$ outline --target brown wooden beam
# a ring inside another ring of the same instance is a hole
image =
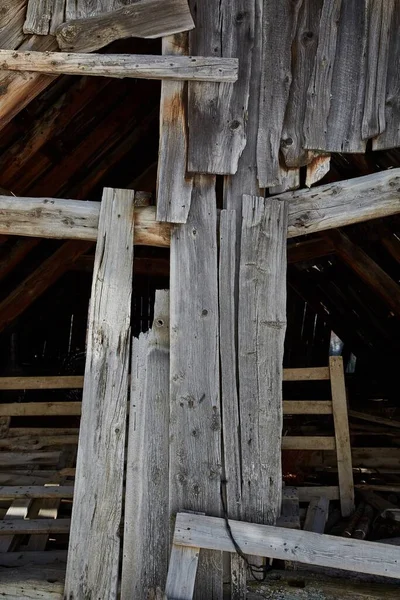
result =
[[[40,240],[36,238],[23,238],[25,239],[16,240],[13,246],[8,252],[4,252],[4,255],[0,259],[0,281],[2,281],[8,274],[12,272],[15,267],[29,254],[31,250],[39,244]]]
[[[334,254],[335,250],[333,243],[328,238],[317,238],[296,243],[288,245],[287,254],[288,262],[289,264],[311,260],[328,255]]]

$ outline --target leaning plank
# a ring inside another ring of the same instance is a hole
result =
[[[193,178],[186,174],[187,151],[187,87],[184,82],[177,82],[163,81],[161,87],[160,112],[160,130],[159,153],[157,180],[157,220],[177,223],[186,222],[190,207],[193,184]],[[184,55],[188,53],[188,37],[185,33],[163,39],[162,45],[163,55]],[[174,176],[170,177],[173,171]]]
[[[69,499],[73,497],[73,486],[63,486],[51,485],[41,486],[38,485],[34,486],[0,486],[0,500],[11,499],[24,498],[39,499],[43,498],[56,499]]]
[[[231,210],[222,210],[220,217],[220,247],[219,270],[219,298],[220,332],[221,395],[222,417],[226,490],[226,509],[228,517],[240,520],[242,508],[242,480],[241,469],[239,399],[237,385],[237,350],[235,336],[236,304],[235,298],[236,248],[236,212]],[[232,600],[240,600],[246,597],[246,566],[243,559],[238,555],[231,555],[231,590]]]
[[[169,539],[170,530],[169,513],[169,296],[167,291],[156,291],[153,326],[151,330],[133,339],[132,350],[131,391],[131,405],[129,423],[125,502],[125,520],[121,588],[121,600],[133,599],[146,600],[150,597],[156,597],[157,587],[164,590],[166,581],[170,546]]]
[[[79,416],[81,413],[81,402],[31,402],[29,403],[20,403],[0,404],[0,416]]]
[[[287,209],[286,203],[271,199],[265,200],[259,197],[244,196],[239,282],[238,350],[241,438],[242,476],[244,482],[242,499],[243,505],[242,518],[254,522],[274,524],[280,512],[282,483],[281,460],[283,348],[286,326],[286,251]]]
[[[23,52],[4,50],[0,50],[0,69],[21,72],[36,72],[54,75],[85,75],[124,78],[136,78],[172,80],[209,81],[222,81],[231,83],[237,81],[238,63],[237,59],[231,58],[171,56],[162,56],[123,54],[92,54],[41,52]]]
[[[69,533],[71,523],[70,519],[12,519],[8,520],[0,520],[0,541],[2,536],[15,535],[50,534],[62,534]]]
[[[101,203],[92,201],[66,200],[61,200],[54,198],[24,198],[0,196],[0,233],[23,236],[62,239],[77,239],[91,241],[97,241],[99,216]],[[170,226],[164,223],[157,223],[154,207],[137,207],[134,212],[135,232],[135,244],[165,247],[170,245]]]
[[[230,521],[233,536],[245,553],[285,560],[289,559],[311,565],[317,565],[400,579],[400,548],[362,540],[345,539],[334,536],[234,521]],[[174,539],[174,544],[186,547],[194,547],[235,552],[235,548],[227,531],[225,521],[219,518],[180,513],[177,518]]]
[[[35,390],[44,389],[74,389],[83,387],[83,376],[41,376],[37,377],[0,377],[0,390],[20,390],[37,389]]]
[[[120,541],[119,528],[121,518],[128,384],[130,333],[130,321],[133,257],[133,227],[134,193],[128,190],[105,189],[101,206],[88,325],[87,348],[76,478],[65,592],[65,597],[72,597],[76,600],[87,598],[116,598],[117,590]]]
[[[170,35],[193,29],[194,23],[189,8],[187,0],[139,0],[130,5],[108,12],[103,12],[96,16],[68,21],[59,27],[56,36],[61,51],[82,52],[93,52],[117,40],[131,37],[144,38],[156,38]]]
[[[338,465],[338,470],[340,497],[342,516],[347,517],[354,511],[354,487],[350,438],[347,408],[347,402],[343,364],[343,358],[340,356],[330,356],[329,363],[331,379],[332,404]]]
[[[171,334],[170,361],[170,507],[173,516],[181,510],[199,511],[216,515],[220,515],[221,441],[221,425],[219,391],[218,297],[215,178],[207,176],[195,176],[192,203],[187,223],[175,226],[171,238],[170,330]],[[198,578],[199,598],[222,599],[222,556],[206,554],[200,560]],[[186,301],[189,290],[190,302]]]
[[[307,510],[305,522],[303,528],[306,531],[314,532],[316,533],[323,534],[325,529],[326,522],[328,517],[329,509],[329,500],[326,496],[321,496],[312,498],[310,502]]]

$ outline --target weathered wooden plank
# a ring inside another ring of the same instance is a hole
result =
[[[280,147],[286,166],[291,168],[303,166],[309,163],[311,159],[311,153],[304,148],[305,143],[303,126],[307,100],[307,89],[312,75],[317,48],[319,27],[323,0],[304,0],[299,8],[296,34],[292,42],[291,65],[291,83],[281,135]]]
[[[189,107],[188,111],[189,125],[188,171],[195,172],[221,174],[235,174],[238,168],[238,161],[246,144],[250,86],[252,85],[251,74],[252,57],[257,38],[255,36],[257,2],[246,2],[246,0],[232,0],[228,3],[217,0],[209,0],[201,3],[191,0],[191,5],[197,28],[190,34],[190,53],[198,55],[237,57],[239,61],[239,77],[236,86],[221,84],[189,84]],[[242,188],[240,194],[247,188]]]
[[[131,386],[131,404],[129,424],[125,503],[125,520],[121,588],[121,600],[128,600],[132,598],[146,600],[150,597],[156,597],[157,588],[164,589],[166,582],[170,547],[169,492],[169,294],[165,291],[157,291],[155,300],[153,328],[133,341],[132,351]]]
[[[13,501],[7,510],[3,520],[0,520],[0,552],[7,552],[12,550],[18,538],[15,538],[12,528],[12,523],[14,520],[19,521],[24,520],[27,516],[28,510],[31,503],[31,499],[22,499],[20,498]]]
[[[157,220],[177,223],[186,222],[190,207],[193,184],[193,178],[186,173],[187,151],[187,86],[182,82],[162,82],[161,89],[160,112],[160,126],[159,155],[157,177]],[[163,39],[162,45],[163,55],[188,55],[188,34],[180,34]],[[170,177],[173,171],[174,176]]]
[[[384,105],[381,110],[385,109],[385,114],[384,118],[385,128],[373,141],[372,146],[374,150],[379,150],[400,147],[400,105],[399,100],[400,78],[400,71],[399,67],[400,59],[400,38],[399,34],[400,24],[400,10],[398,4],[398,0],[396,0],[394,9],[392,15],[390,30],[390,43],[388,55],[388,64],[386,84],[386,91]],[[382,77],[381,72],[378,77]]]
[[[222,210],[220,217],[219,293],[220,337],[221,394],[224,458],[226,489],[226,507],[228,518],[241,519],[242,501],[241,493],[242,481],[240,446],[240,426],[239,403],[237,383],[237,350],[235,336],[235,323],[237,311],[236,307],[235,290],[236,258],[236,215],[235,211]],[[240,600],[246,597],[246,566],[242,558],[237,555],[231,555],[231,594],[233,600]]]
[[[0,497],[3,501],[4,499],[25,498],[31,498],[68,499],[73,497],[73,486],[67,486],[49,485],[43,486],[37,485],[35,486],[0,486]]]
[[[14,569],[6,567],[1,568],[0,573],[2,594],[4,600],[44,600],[63,600],[64,574],[64,565],[34,565],[29,567],[25,567],[21,569]]]
[[[335,450],[336,446],[335,439],[334,437],[324,436],[284,436],[282,439],[282,446],[281,444],[283,450]]]
[[[380,472],[395,472],[400,470],[400,448],[364,448],[357,448],[352,448],[352,458],[353,468],[379,469]],[[314,467],[328,467],[331,469],[337,467],[337,460],[336,453],[332,452],[312,452],[307,459],[307,465]]]
[[[0,27],[0,48],[14,48],[18,47],[24,38],[22,27],[24,21],[26,9],[26,0],[3,0],[2,5],[3,12]]]
[[[53,466],[58,464],[62,452],[57,451],[55,452],[31,452],[27,453],[13,452],[0,452],[0,467],[23,466],[51,465]]]
[[[167,597],[176,600],[192,600],[194,592],[200,549],[196,548],[188,548],[172,545],[171,557],[169,565],[166,587],[166,593]]]
[[[283,414],[291,415],[298,414],[332,414],[332,401],[314,401],[308,400],[300,401],[296,401],[284,400],[283,403]]]
[[[81,402],[32,402],[28,403],[18,403],[0,404],[0,415],[4,416],[79,416],[81,413]]]
[[[280,162],[277,167],[276,173],[281,183],[280,184],[269,187],[269,194],[274,195],[281,194],[285,192],[297,189],[300,187],[300,169],[296,168],[288,169]]]
[[[203,81],[223,81],[231,83],[237,81],[238,65],[237,59],[233,58],[171,56],[161,56],[126,54],[89,54],[46,52],[39,52],[33,51],[27,52],[0,50],[0,67],[4,70],[24,72],[35,72],[59,75],[64,74],[123,78],[127,77],[132,78]]]
[[[301,3],[288,0],[264,0],[262,39],[262,54],[261,89],[259,115],[259,126],[257,140],[257,169],[260,187],[279,186],[282,182],[279,160],[279,153],[283,124],[292,76],[291,75],[291,49],[297,25],[298,11]]]
[[[246,553],[285,560],[290,559],[307,564],[324,566],[400,579],[400,549],[393,546],[387,547],[383,544],[361,540],[346,539],[338,537],[296,530],[234,521],[230,521],[233,536]],[[174,539],[174,544],[183,546],[212,549],[235,552],[233,544],[226,529],[224,520],[219,518],[180,513],[177,518]]]
[[[340,356],[329,356],[329,364],[331,381],[332,403],[338,465],[338,470],[340,497],[342,515],[346,517],[350,515],[354,509],[354,487],[351,452],[350,437],[347,409],[347,402],[343,364],[343,358]]]
[[[339,500],[339,486],[314,486],[312,487],[298,487],[297,489],[299,497],[299,502],[310,502],[312,498],[323,496],[330,500]]]
[[[0,230],[8,234],[17,235],[61,239],[78,239],[92,241],[97,241],[99,215],[101,203],[92,201],[62,200],[54,198],[10,198],[6,196],[0,196]],[[156,222],[155,207],[137,207],[134,214],[135,230],[135,244],[142,245],[169,246],[170,228],[167,224]]]
[[[283,381],[300,381],[323,380],[329,380],[330,376],[329,367],[307,367],[305,368],[287,368],[283,370]]]
[[[120,541],[119,530],[122,508],[122,489],[123,485],[129,361],[131,293],[132,289],[134,192],[127,190],[114,190],[105,188],[102,199],[88,324],[87,349],[76,479],[65,590],[65,596],[83,600],[89,596],[100,598],[116,598],[117,590]]]
[[[330,168],[330,155],[318,155],[307,165],[306,176],[306,182],[305,180],[306,187],[310,187],[322,179],[329,172]]]
[[[305,148],[329,152],[364,152],[366,143],[362,141],[361,126],[364,102],[365,78],[365,63],[367,32],[367,2],[358,0],[325,0],[322,8],[318,40],[318,46],[314,64],[314,69],[307,92],[307,105],[304,120]]]
[[[40,389],[77,389],[83,387],[83,376],[75,376],[45,376],[33,377],[29,376],[5,377],[0,377],[0,390],[17,390]],[[9,405],[2,405],[3,408]]]
[[[220,515],[221,441],[221,425],[219,391],[218,300],[216,219],[215,178],[207,176],[195,176],[192,203],[187,223],[175,227],[171,235],[170,320],[171,343],[170,356],[171,365],[170,378],[170,509],[173,515],[180,510],[191,510]],[[199,598],[222,599],[222,557],[206,555],[200,559],[197,585]],[[187,290],[190,290],[191,301],[187,302]]]
[[[243,220],[239,280],[238,362],[239,366],[239,378],[242,470],[243,485],[242,496],[243,507],[242,518],[253,522],[274,523],[280,512],[282,479],[281,460],[283,348],[286,325],[286,250],[287,208],[284,202],[256,197],[245,196],[243,204]]]
[[[137,0],[133,4],[111,11],[102,13],[93,17],[77,19],[66,22],[58,28],[56,37],[61,50],[75,52],[93,52],[117,40],[133,37],[144,38],[156,38],[171,35],[193,29],[194,25],[187,0]]]
[[[53,446],[69,446],[78,444],[78,435],[50,435],[40,438],[30,435],[31,436],[16,437],[0,439],[0,450],[15,451],[36,451],[49,448]]]
[[[54,534],[69,533],[71,523],[71,519],[26,519],[22,518],[20,519],[0,520],[0,541],[2,536],[14,535],[49,534]]]
[[[0,567],[22,567],[30,565],[39,565],[58,564],[62,565],[66,563],[67,557],[67,552],[63,550],[52,550],[54,551],[36,552],[18,552],[0,553]]]
[[[308,531],[323,534],[325,529],[326,522],[328,517],[329,509],[329,499],[323,495],[319,497],[315,497],[311,499],[307,510],[305,522],[303,527],[304,531]]]
[[[24,34],[30,34],[47,35],[54,32],[54,31],[64,20],[64,10],[65,0],[28,0],[28,3],[25,22],[23,28]]]
[[[388,59],[390,43],[390,25],[395,6],[395,0],[368,0],[367,4],[369,9],[366,82],[365,97],[362,125],[362,134],[364,139],[375,137],[384,131],[386,127],[385,117],[386,113],[386,89],[388,66]],[[399,7],[397,2],[397,12]]]

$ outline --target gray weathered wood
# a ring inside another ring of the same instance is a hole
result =
[[[362,126],[362,134],[364,139],[375,137],[384,131],[386,127],[385,119],[386,115],[386,89],[390,40],[390,25],[395,6],[395,0],[368,0],[369,16],[367,56],[367,63],[365,97]],[[397,2],[397,11],[400,8]]]
[[[257,141],[257,169],[260,187],[280,186],[282,181],[279,163],[279,153],[283,123],[291,81],[291,48],[296,29],[298,12],[301,3],[290,0],[264,0],[262,40],[262,66],[260,103],[259,114],[259,127]]]
[[[189,8],[187,0],[137,0],[132,4],[116,10],[91,17],[68,21],[60,26],[57,31],[57,41],[62,51],[83,52],[93,52],[117,40],[131,37],[148,38],[154,38],[171,35],[192,29],[194,24]]]
[[[166,594],[168,599],[179,600],[192,600],[194,592],[200,550],[197,548],[188,548],[172,545],[171,557],[169,565],[166,587]]]
[[[2,500],[6,499],[27,498],[41,498],[64,499],[68,499],[73,497],[73,486],[51,486],[47,485],[45,486],[36,485],[32,486],[0,486],[0,499]]]
[[[336,449],[338,464],[338,473],[341,509],[343,517],[348,517],[354,510],[354,487],[352,462],[349,427],[347,409],[347,402],[343,364],[343,358],[340,356],[330,356],[329,361],[331,380],[332,404],[336,444]]]
[[[131,385],[126,483],[125,502],[125,520],[121,588],[121,600],[133,599],[144,600],[156,596],[157,587],[164,590],[168,568],[170,523],[169,516],[169,296],[167,291],[156,291],[153,326],[151,330],[133,339],[132,352]]]
[[[303,529],[307,531],[323,534],[325,529],[326,522],[328,517],[329,509],[329,499],[324,496],[320,496],[311,499],[307,510],[306,517]]]
[[[250,86],[252,85],[251,76],[252,55],[254,51],[253,45],[257,43],[255,35],[257,1],[235,0],[224,2],[217,0],[206,0],[202,2],[190,1],[197,28],[190,34],[190,53],[198,55],[235,57],[239,58],[239,79],[236,85],[214,84],[201,85],[189,83],[189,140],[188,169],[192,172],[223,174],[235,174],[238,168],[238,161],[246,144]]]
[[[133,3],[136,0],[65,0],[65,5],[66,20],[90,18],[95,15],[112,11]]]
[[[229,518],[241,520],[242,502],[241,492],[242,484],[242,478],[240,448],[240,430],[239,401],[237,385],[237,352],[235,336],[236,303],[235,294],[236,252],[236,215],[235,211],[222,210],[220,218],[219,292],[220,338],[221,388],[221,397],[224,451],[224,458],[226,489],[226,507]],[[237,555],[231,555],[231,595],[233,600],[239,600],[246,597],[246,566],[242,558]]]
[[[316,155],[307,166],[306,177],[306,182],[305,180],[306,187],[310,187],[319,181],[329,172],[330,168],[330,155]]]
[[[160,129],[159,154],[157,180],[157,220],[177,223],[186,222],[190,207],[193,184],[193,178],[186,173],[187,151],[187,86],[182,82],[169,82],[163,81],[161,87],[160,114]],[[163,55],[188,55],[188,34],[180,34],[163,39],[162,45]]]
[[[21,519],[0,520],[0,542],[3,536],[14,535],[25,535],[50,533],[54,534],[59,533],[69,533],[71,521],[70,519],[29,519],[19,518]]]
[[[390,31],[390,43],[388,55],[388,67],[387,72],[385,100],[384,105],[380,110],[385,110],[385,114],[384,118],[385,128],[373,141],[373,150],[379,150],[400,147],[400,104],[399,100],[400,80],[400,71],[399,67],[400,61],[400,38],[399,34],[400,26],[400,11],[399,0],[395,0],[395,6],[392,15]],[[378,76],[382,77],[381,72]]]
[[[297,489],[299,497],[299,502],[310,502],[312,498],[323,496],[330,500],[339,500],[339,490],[338,486],[311,486],[309,487],[298,487]]]
[[[0,568],[1,590],[2,596],[4,600],[44,600],[63,600],[63,592],[64,566],[57,565],[35,566],[25,567],[21,569],[11,569],[7,567]]]
[[[219,388],[218,299],[216,219],[215,178],[207,176],[195,176],[192,203],[187,223],[175,227],[171,236],[170,319],[171,343],[170,350],[170,400],[171,404],[170,423],[170,510],[173,515],[182,510],[200,511],[216,515],[220,514],[221,442],[221,426]],[[200,560],[197,587],[198,598],[222,599],[222,557],[206,553]],[[189,292],[190,302],[186,301]]]
[[[305,147],[309,149],[338,152],[361,152],[365,150],[365,144],[362,139],[361,126],[364,102],[365,78],[365,63],[367,32],[367,8],[365,0],[325,0],[323,6],[321,15],[317,50],[313,72],[307,92],[307,106],[304,121]]]
[[[287,208],[286,203],[273,199],[245,196],[243,206],[243,220],[239,280],[239,302],[238,345],[242,474],[243,482],[242,499],[243,505],[242,518],[253,522],[274,523],[280,512],[282,479],[281,459],[283,347],[286,327],[286,250]]]
[[[383,544],[361,540],[346,539],[329,535],[323,535],[315,533],[235,521],[230,521],[233,536],[246,553],[285,560],[289,559],[311,565],[318,565],[358,572],[378,575],[400,579],[400,549],[393,546],[387,547]],[[177,518],[174,539],[174,544],[184,546],[236,552],[228,533],[223,519],[218,518],[180,513]]]
[[[26,14],[26,18],[23,29],[24,33],[31,34],[46,35],[50,33],[52,34],[56,29],[64,20],[64,10],[65,0],[29,0]]]
[[[129,362],[131,294],[132,289],[134,192],[127,190],[105,189],[101,206],[88,325],[87,348],[75,490],[65,590],[65,596],[83,600],[87,597],[116,599],[117,591],[120,540],[119,533],[122,505]]]
[[[126,54],[89,54],[46,52],[24,52],[5,50],[0,50],[0,69],[21,72],[36,72],[57,75],[65,74],[74,75],[99,76],[121,78],[134,78],[203,81],[218,81],[233,82],[237,81],[238,61],[234,58],[170,56],[161,56]]]

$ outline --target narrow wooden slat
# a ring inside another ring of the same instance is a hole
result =
[[[125,432],[127,407],[130,336],[130,320],[133,262],[133,227],[134,193],[128,190],[105,189],[102,199],[88,324],[87,351],[82,407],[81,428],[77,461],[77,468],[65,592],[65,596],[83,600],[89,595],[98,598],[116,598],[117,590],[120,541],[119,530],[122,508],[122,493],[124,470]]]
[[[6,499],[27,498],[69,499],[73,497],[73,486],[58,486],[54,485],[42,486],[37,485],[35,486],[0,486],[0,499],[2,500]]]
[[[171,343],[170,356],[171,365],[170,378],[170,508],[173,516],[180,510],[193,510],[219,515],[220,511],[221,445],[221,425],[219,391],[218,298],[216,218],[215,178],[207,176],[195,176],[192,203],[187,223],[175,226],[171,237],[170,320]],[[222,556],[205,554],[200,559],[197,585],[199,598],[222,598]],[[187,302],[187,290],[190,290],[191,301]]]
[[[294,381],[329,380],[330,377],[329,367],[308,367],[304,368],[287,368],[283,370],[283,381]]]
[[[39,438],[35,436],[30,435],[26,436],[0,439],[0,450],[17,451],[36,451],[55,446],[69,446],[78,444],[78,435],[49,435]]]
[[[259,126],[257,142],[257,169],[260,187],[280,186],[282,182],[279,160],[279,154],[283,124],[291,81],[291,49],[296,30],[298,11],[301,3],[294,3],[290,0],[265,0],[263,15],[262,48],[263,57],[262,62],[261,90],[259,112]],[[279,56],[279,62],[275,59]]]
[[[294,401],[284,400],[283,403],[283,414],[291,415],[298,414],[332,414],[332,401],[313,401],[309,400],[301,401]]]
[[[25,453],[15,452],[0,452],[0,467],[22,466],[45,465],[57,465],[61,456],[61,452],[57,451],[58,452],[29,452]]]
[[[286,204],[273,199],[245,196],[243,202],[243,220],[240,257],[238,343],[241,440],[242,475],[243,482],[242,499],[243,504],[242,519],[263,523],[274,523],[280,512],[282,483],[281,458],[283,345],[286,327],[286,249],[287,209]]]
[[[132,350],[131,387],[131,405],[129,425],[125,501],[125,520],[121,588],[121,600],[131,599],[146,600],[150,596],[156,597],[157,588],[164,589],[166,581],[170,546],[169,497],[169,294],[165,291],[156,291],[153,326],[150,331],[133,340]]]
[[[117,40],[131,37],[144,38],[154,38],[171,35],[193,29],[194,23],[189,8],[187,0],[138,0],[132,4],[112,11],[103,11],[98,15],[92,17],[77,19],[65,22],[57,29],[57,40],[61,51],[84,52],[93,52]]]
[[[41,376],[37,377],[0,377],[0,390],[17,390],[40,389],[75,389],[83,387],[83,376]]]
[[[176,600],[192,600],[194,592],[200,548],[187,548],[180,546],[173,545],[172,548],[167,580],[165,592],[168,598]]]
[[[335,438],[326,436],[284,436],[282,439],[282,449],[285,450],[336,450],[336,445]]]
[[[327,498],[329,500],[339,500],[339,486],[313,486],[311,487],[298,487],[297,489],[300,502],[309,502],[313,498],[322,496]]]
[[[326,522],[328,517],[329,509],[329,499],[324,496],[320,496],[311,499],[307,510],[305,522],[303,527],[304,531],[308,531],[316,533],[323,534],[325,529]]]
[[[67,559],[67,552],[63,550],[52,550],[54,551],[36,552],[16,552],[0,553],[0,567],[19,567],[31,565],[39,565],[58,564],[62,565],[66,563]]]
[[[187,153],[187,86],[182,82],[162,82],[161,89],[160,112],[160,131],[159,154],[157,178],[157,220],[178,223],[185,223],[189,213],[193,183],[193,178],[187,175],[186,171]],[[163,55],[188,55],[188,37],[186,33],[163,39],[162,45]],[[170,177],[173,170],[175,177]]]
[[[228,518],[240,519],[242,511],[242,483],[240,445],[240,429],[239,402],[237,384],[237,352],[235,336],[236,303],[235,299],[236,247],[236,215],[235,211],[222,210],[220,218],[219,292],[220,338],[221,392],[222,419],[226,489],[226,506]],[[237,555],[231,555],[231,590],[232,600],[241,600],[246,597],[246,566],[243,559]]]
[[[81,414],[81,402],[32,402],[28,403],[20,403],[0,404],[0,416],[55,416],[59,415],[66,416],[77,416]]]
[[[239,61],[239,76],[236,85],[230,85],[213,83],[205,84],[189,83],[188,119],[189,130],[188,171],[215,174],[233,174],[237,171],[239,158],[245,148],[247,137],[252,144],[247,122],[250,114],[249,99],[250,86],[257,85],[255,80],[261,74],[252,72],[253,53],[258,52],[257,33],[257,11],[259,2],[246,2],[242,0],[232,0],[228,3],[217,0],[205,0],[200,3],[195,0],[189,0],[196,23],[196,29],[190,35],[190,53],[193,55],[238,57]],[[249,188],[243,187],[240,191],[241,196],[244,191],[253,192]],[[254,107],[258,114],[258,97]]]
[[[62,534],[69,533],[71,523],[71,519],[19,519],[11,520],[4,520],[0,521],[0,541],[2,536],[13,535],[51,534]]]
[[[332,404],[335,433],[340,495],[340,499],[342,515],[346,517],[350,515],[354,509],[354,487],[349,427],[347,409],[347,402],[343,364],[343,358],[340,356],[331,356],[329,359],[329,364],[331,380]]]
[[[345,539],[333,536],[261,525],[230,521],[232,533],[237,542],[247,553],[284,560],[289,557],[293,560],[307,564],[324,566],[400,579],[400,549],[393,546],[387,547],[383,544],[361,540]],[[226,528],[224,520],[220,518],[185,514],[178,514],[173,543],[180,546],[213,549],[234,552],[235,550]]]
[[[197,57],[176,56],[172,57],[126,54],[89,54],[46,52],[27,52],[0,50],[0,67],[4,70],[23,72],[36,72],[54,75],[75,75],[98,76],[122,78],[127,77],[134,78],[203,81],[222,81],[232,83],[237,80],[238,62],[235,58]]]
[[[366,421],[383,425],[396,428],[400,428],[400,421],[394,420],[377,415],[373,415],[359,411],[349,410],[348,414],[350,417]]]

